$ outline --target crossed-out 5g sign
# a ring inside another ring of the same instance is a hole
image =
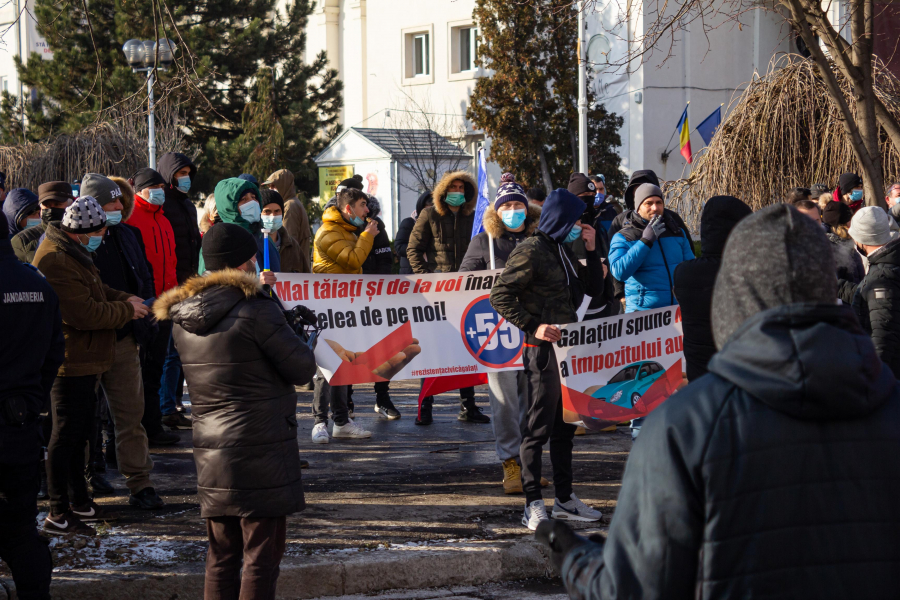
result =
[[[467,349],[476,361],[486,366],[496,368],[509,367],[520,363],[524,337],[521,331],[501,317],[490,304],[489,294],[475,299],[464,309],[461,320],[461,333]]]

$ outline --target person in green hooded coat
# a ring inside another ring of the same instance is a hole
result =
[[[258,245],[257,264],[260,270],[264,270],[264,248],[267,241],[262,232],[260,196],[258,187],[251,182],[237,178],[229,178],[219,182],[215,187],[214,196],[218,215],[215,221],[239,225],[253,234]],[[281,268],[279,253],[272,241],[268,239],[269,249],[269,269],[274,272],[279,272]],[[199,266],[199,272],[203,274],[206,270],[203,256],[201,251]]]

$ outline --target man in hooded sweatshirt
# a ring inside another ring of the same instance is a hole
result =
[[[65,181],[41,183],[38,189],[38,197],[40,204],[40,213],[41,223],[37,226],[26,229],[13,236],[11,241],[13,249],[20,261],[31,264],[41,238],[45,232],[48,224],[52,221],[61,221],[65,210],[74,201],[71,185]]]
[[[475,179],[466,171],[446,172],[432,193],[433,205],[425,208],[419,215],[411,233],[406,255],[415,274],[458,272],[471,240],[477,197]],[[490,423],[490,418],[483,414],[475,402],[475,392],[473,386],[459,390],[461,407],[458,420],[484,424]],[[429,425],[432,421],[433,395],[423,398],[416,424]]]
[[[177,280],[179,285],[198,272],[198,264],[201,242],[196,208],[187,195],[196,176],[197,168],[189,158],[182,153],[168,152],[160,158],[156,169],[165,181],[165,202],[163,206],[163,212],[171,225],[175,240],[175,251],[177,259]]]
[[[900,239],[892,235],[891,227],[892,219],[881,207],[863,207],[853,216],[849,231],[859,253],[867,258],[868,270],[862,282],[857,285],[845,280],[839,280],[839,296],[844,303],[851,304],[864,330],[870,334],[879,358],[896,374],[900,374]]]
[[[541,455],[543,446],[549,441],[555,496],[553,518],[596,522],[602,515],[579,500],[572,491],[572,451],[575,426],[564,422],[558,366],[552,345],[562,337],[556,325],[577,322],[577,310],[586,294],[594,296],[602,295],[605,270],[596,251],[595,229],[580,221],[585,205],[581,199],[564,189],[558,189],[551,193],[543,207],[536,233],[516,246],[508,257],[504,271],[491,290],[490,301],[497,313],[526,334],[522,356],[527,382],[528,406],[527,423],[520,448],[520,457],[526,503],[522,523],[533,531],[541,521],[548,519],[541,491]],[[580,264],[567,244],[580,237],[585,241],[586,266]]]
[[[701,257],[680,263],[674,270],[674,292],[681,309],[683,326],[684,354],[688,381],[693,381],[706,373],[709,360],[716,351],[712,333],[711,312],[713,293],[726,242],[730,233],[741,220],[753,213],[749,206],[733,196],[714,196],[704,205],[701,216]]]
[[[174,338],[190,386],[195,424],[193,430],[193,452],[197,473],[198,496],[209,539],[204,590],[206,599],[236,599],[273,600],[286,538],[286,516],[302,510],[305,505],[298,448],[295,386],[310,380],[316,365],[313,352],[286,322],[280,303],[262,289],[257,273],[257,244],[252,234],[239,224],[218,223],[205,234],[202,245],[207,273],[163,294],[153,306],[157,318],[174,322]]]
[[[41,218],[40,214],[41,208],[38,196],[26,188],[17,188],[10,191],[3,206],[3,210],[9,224],[8,228],[10,237],[14,236],[23,231],[41,225]]]
[[[311,231],[307,213],[297,194],[294,175],[288,169],[281,169],[271,174],[261,186],[276,190],[281,196],[284,202],[284,208],[283,225],[289,234],[296,240],[300,247],[300,252],[305,261],[298,272],[312,273],[311,252]]]
[[[630,598],[680,600],[699,598],[894,598],[900,588],[900,547],[897,543],[897,506],[900,501],[900,463],[889,458],[900,454],[900,387],[849,306],[836,304],[835,266],[822,228],[787,204],[776,204],[743,219],[731,233],[724,252],[713,297],[712,322],[717,353],[708,364],[709,373],[669,398],[647,417],[643,432],[628,459],[615,512],[605,544],[586,541],[560,523],[542,525],[537,537],[549,544],[570,598],[584,600]]]

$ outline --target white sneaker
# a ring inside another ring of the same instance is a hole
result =
[[[330,440],[330,436],[328,432],[326,423],[319,423],[314,426],[312,433],[312,442],[318,444],[328,444]]]
[[[356,439],[371,438],[372,433],[355,424],[352,419],[348,419],[348,423],[342,426],[335,424],[333,430],[332,436],[335,438]]]
[[[541,499],[526,505],[522,521],[523,526],[527,527],[529,530],[534,531],[536,530],[541,521],[546,521],[548,518],[544,501]]]
[[[554,505],[551,515],[553,519],[592,522],[601,520],[602,513],[586,505],[572,493],[568,502],[563,503],[556,499]]]

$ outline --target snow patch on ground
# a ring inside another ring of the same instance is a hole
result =
[[[55,572],[88,567],[96,569],[113,569],[138,565],[163,567],[186,560],[201,560],[207,544],[195,544],[169,539],[165,536],[156,537],[133,533],[119,527],[106,527],[102,524],[97,524],[98,536],[92,537],[73,535],[51,537],[50,548],[54,556]]]

